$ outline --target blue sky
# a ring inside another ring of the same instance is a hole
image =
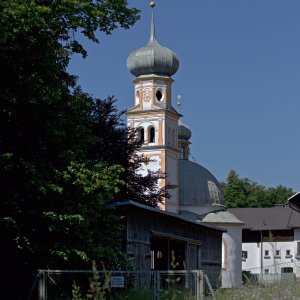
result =
[[[300,0],[294,0],[157,0],[155,10],[156,37],[160,44],[169,48],[176,53],[180,61],[179,71],[173,76],[173,106],[176,106],[176,97],[179,93],[182,97],[181,112],[184,116],[183,120],[192,130],[191,153],[195,160],[208,169],[220,180],[225,180],[230,169],[235,170],[241,177],[245,177],[268,187],[274,187],[281,184],[292,188],[295,192],[300,190],[300,144],[298,115],[300,111]],[[150,30],[150,15],[149,0],[130,0],[129,5],[141,9],[141,19],[129,30],[117,29],[110,37],[99,33],[100,45],[82,40],[90,56],[84,60],[77,55],[72,58],[69,71],[79,77],[78,81],[84,91],[102,99],[113,94],[118,100],[118,108],[123,109],[133,106],[133,76],[127,71],[126,62],[129,53],[147,43]]]

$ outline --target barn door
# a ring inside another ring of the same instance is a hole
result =
[[[200,268],[200,246],[195,244],[187,243],[186,258],[186,266],[187,270],[196,270]]]

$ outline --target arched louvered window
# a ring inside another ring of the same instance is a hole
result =
[[[144,143],[144,129],[143,127],[139,127],[137,130],[137,136],[138,140],[140,143]]]
[[[149,126],[148,129],[148,142],[151,143],[155,143],[155,128],[153,126]]]

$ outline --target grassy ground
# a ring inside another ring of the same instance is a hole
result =
[[[261,300],[300,300],[300,284],[299,280],[294,282],[284,283],[279,283],[265,286],[259,285],[246,285],[238,289],[225,289],[217,291],[215,295],[217,300],[238,300],[242,299]]]

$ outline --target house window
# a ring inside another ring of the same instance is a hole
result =
[[[297,242],[297,249],[296,256],[299,257],[300,257],[300,242]]]
[[[267,274],[269,274],[269,269],[264,269],[264,273]]]
[[[154,143],[155,141],[155,128],[153,126],[149,126],[148,131],[148,142],[150,143]]]
[[[275,258],[280,258],[280,250],[275,250]]]
[[[248,257],[248,252],[246,251],[242,251],[242,260],[245,261],[246,261],[246,260]]]
[[[281,273],[293,273],[293,268],[291,267],[285,267],[281,268]]]
[[[269,254],[269,250],[265,250],[264,253],[264,258],[270,258]]]
[[[143,127],[139,127],[137,130],[138,140],[140,143],[144,143],[144,129]]]
[[[291,252],[291,250],[286,250],[286,258],[291,258],[292,257]]]

